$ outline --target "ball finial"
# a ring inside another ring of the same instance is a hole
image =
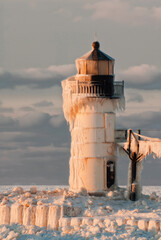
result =
[[[98,41],[96,41],[92,43],[92,46],[94,50],[98,50],[100,46],[100,45]]]

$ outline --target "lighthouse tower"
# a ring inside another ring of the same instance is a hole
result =
[[[117,174],[117,161],[115,141],[115,112],[119,109],[124,109],[124,86],[123,82],[114,82],[114,59],[101,51],[99,42],[95,41],[92,45],[92,50],[76,60],[77,74],[63,81],[62,80],[63,94],[63,107],[65,118],[69,122],[71,134],[71,146],[70,169],[69,184],[72,191],[81,191],[81,189],[85,189],[89,192],[94,193],[114,188],[117,184],[116,178]]]

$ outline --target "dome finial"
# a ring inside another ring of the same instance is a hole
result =
[[[96,41],[92,43],[92,47],[94,50],[98,50],[100,46],[99,42],[97,41]]]

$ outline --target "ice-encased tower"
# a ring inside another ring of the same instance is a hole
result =
[[[99,42],[93,42],[91,51],[76,60],[76,65],[78,73],[74,76],[70,77],[62,82],[63,92],[63,107],[65,118],[70,123],[71,139],[70,175],[69,180],[70,189],[74,191],[79,191],[83,188],[90,192],[98,192],[106,190],[116,185],[116,157],[115,134],[115,111],[118,109],[124,109],[124,86],[123,81],[119,82],[114,82],[114,59],[106,54],[99,50]]]

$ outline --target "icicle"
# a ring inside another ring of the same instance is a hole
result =
[[[35,217],[36,207],[34,206],[30,206],[28,207],[24,206],[23,211],[23,225],[35,225]]]
[[[73,87],[75,84],[75,80],[76,82],[75,76],[74,76],[62,81],[63,94],[62,92],[63,98],[63,107],[64,115],[66,119],[70,126],[70,131],[72,130],[76,114],[77,114],[78,110],[79,109],[83,106],[90,101],[93,101],[93,98],[86,94],[83,94],[73,93]],[[123,96],[122,98],[114,99],[112,99],[113,107],[114,105],[114,110],[121,110],[121,111],[125,109],[125,99]],[[105,101],[109,101],[109,99],[107,98],[95,98],[95,100],[100,101],[100,103]]]
[[[36,226],[43,227],[47,227],[47,222],[48,210],[48,206],[46,205],[38,205],[36,208],[35,224]]]
[[[1,205],[0,208],[0,225],[5,224],[10,224],[10,206],[8,205]]]
[[[153,154],[153,157],[156,157],[161,158],[161,139],[152,138],[140,135],[139,135],[135,133],[136,135],[140,136],[144,139],[147,139],[145,140],[138,140],[139,146],[139,154],[144,154],[142,155],[146,156],[150,154]],[[136,141],[133,137],[131,144],[131,151],[136,152]],[[125,142],[124,145],[124,149],[127,150],[128,148],[128,142]]]
[[[118,110],[124,111],[125,109],[125,98],[123,97],[116,99],[113,100],[114,108],[114,109],[120,111]]]
[[[10,214],[11,216],[10,220],[10,224],[14,223],[17,224],[22,224],[23,221],[22,220],[23,206],[17,203],[16,203],[11,206],[11,210]]]
[[[53,229],[58,230],[59,225],[60,213],[60,206],[56,205],[53,205],[49,206],[48,218],[48,222],[47,225],[48,229]]]

